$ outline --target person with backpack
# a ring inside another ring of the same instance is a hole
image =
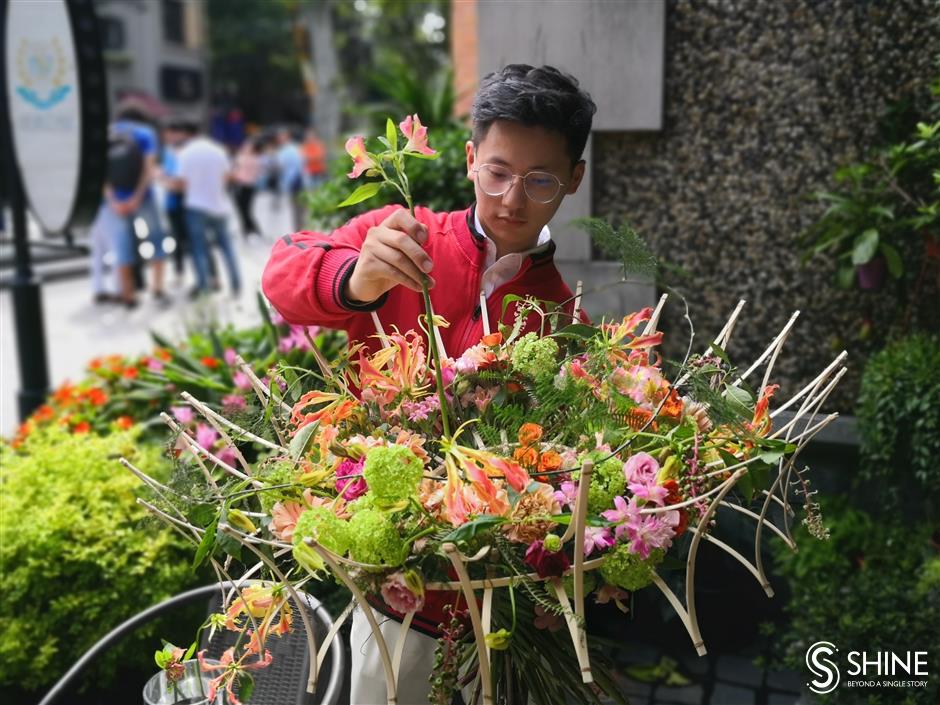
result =
[[[93,228],[93,246],[92,269],[96,300],[107,300],[100,272],[102,268],[104,243],[113,255],[118,281],[118,300],[130,309],[138,306],[134,269],[141,258],[152,267],[152,290],[154,299],[162,304],[168,301],[163,289],[164,260],[166,255],[163,246],[164,235],[152,186],[155,174],[159,143],[157,134],[144,113],[132,104],[118,108],[117,120],[110,125],[104,200]]]
[[[482,339],[481,294],[493,329],[500,323],[512,324],[519,302],[502,307],[505,296],[532,297],[560,304],[573,315],[573,296],[553,262],[554,245],[548,226],[566,195],[575,194],[587,168],[582,157],[597,106],[574,78],[550,66],[512,64],[484,78],[471,110],[472,130],[465,145],[467,176],[474,184],[476,202],[464,210],[440,214],[419,206],[413,216],[401,206],[387,206],[354,218],[332,233],[298,232],[276,241],[262,278],[262,290],[275,309],[291,324],[316,325],[347,330],[351,346],[362,344],[368,353],[379,349],[373,312],[386,330],[416,330],[418,317],[424,313],[421,282],[427,276],[434,311],[451,324],[439,330],[447,353],[455,359]],[[414,616],[401,665],[398,702],[413,705],[427,703],[435,650],[438,625],[447,622],[442,606],[454,603],[455,593],[426,591],[425,608]],[[355,611],[351,637],[353,683],[350,702],[360,705],[387,703],[383,665],[364,613]],[[384,605],[373,605],[388,618],[381,626],[385,638],[395,644],[402,617]],[[538,317],[530,317],[522,332],[538,331]]]

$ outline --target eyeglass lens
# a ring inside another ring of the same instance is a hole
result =
[[[532,171],[525,175],[523,182],[525,192],[531,200],[541,203],[547,203],[552,201],[556,196],[560,188],[560,182],[554,175],[547,172]],[[490,196],[501,196],[509,190],[514,179],[514,175],[507,169],[492,165],[483,165],[477,171],[481,189]]]

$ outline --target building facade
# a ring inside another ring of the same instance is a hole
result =
[[[112,109],[121,98],[128,95],[139,95],[154,99],[171,112],[178,112],[201,119],[207,118],[209,102],[209,72],[206,4],[200,0],[96,0],[108,82],[109,102]]]

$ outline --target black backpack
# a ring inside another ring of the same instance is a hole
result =
[[[112,129],[109,133],[108,146],[106,183],[113,189],[126,192],[135,190],[139,182],[144,166],[144,156],[137,142],[132,135]]]

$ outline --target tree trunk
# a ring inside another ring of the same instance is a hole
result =
[[[303,3],[303,14],[311,45],[312,71],[315,82],[315,90],[311,96],[313,125],[330,153],[335,145],[340,131],[339,63],[333,37],[333,21],[332,16],[333,0],[319,0],[315,2]]]

